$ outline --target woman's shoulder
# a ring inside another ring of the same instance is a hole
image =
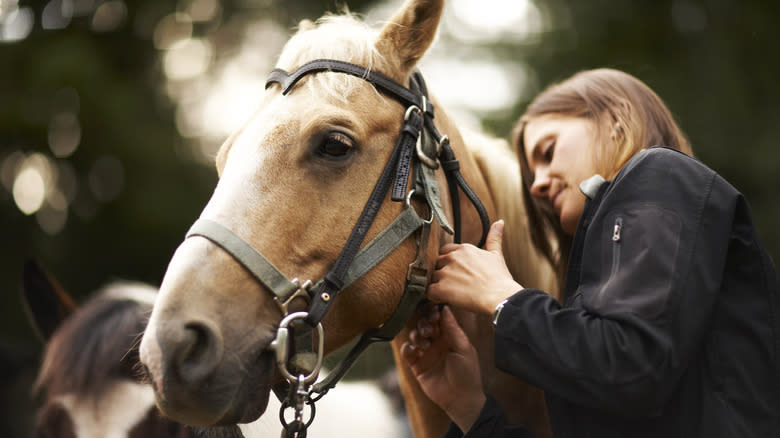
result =
[[[692,172],[703,177],[712,177],[716,172],[697,159],[679,150],[663,146],[654,146],[643,150],[630,159],[619,173],[617,179],[623,174],[636,170],[636,168],[663,169],[668,172],[683,171]]]
[[[697,159],[675,149],[657,146],[643,150],[630,159],[614,179],[611,189],[615,198],[619,199],[650,202],[654,200],[663,201],[664,204],[676,204],[684,210],[708,202],[714,201],[713,197],[722,202],[735,199],[740,193],[712,169]]]

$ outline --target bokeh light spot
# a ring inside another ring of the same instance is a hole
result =
[[[174,44],[165,55],[163,62],[164,70],[168,77],[175,80],[181,80],[195,77],[205,72],[208,68],[212,59],[212,47],[209,42],[201,39],[188,39]]]
[[[53,30],[66,28],[70,24],[73,13],[73,5],[71,0],[51,0],[44,8],[41,15],[41,24],[44,29]]]
[[[172,47],[179,42],[191,38],[193,29],[192,20],[189,15],[182,13],[174,13],[166,16],[159,21],[155,28],[153,36],[153,40],[156,48],[162,50],[166,50]]]
[[[112,0],[102,3],[95,11],[91,23],[91,28],[97,32],[108,32],[116,30],[122,25],[127,17],[127,8],[124,2],[120,0]]]
[[[14,179],[12,190],[13,198],[19,210],[28,215],[32,214],[41,208],[47,195],[47,191],[54,177],[53,172],[53,168],[48,158],[42,154],[36,153],[24,159]]]
[[[193,21],[202,22],[210,21],[216,17],[220,9],[220,3],[216,0],[191,0],[188,11]]]
[[[101,157],[95,161],[88,174],[88,184],[92,193],[97,200],[103,202],[108,202],[116,198],[121,191],[124,184],[124,169],[120,161],[114,156],[107,155]]]
[[[25,39],[31,32],[33,28],[35,20],[35,15],[31,7],[24,7],[22,8],[15,8],[6,14],[4,9],[2,16],[0,14],[0,41],[7,42],[13,42]]]
[[[48,141],[50,148],[55,156],[61,158],[70,156],[78,148],[81,138],[81,129],[77,118],[75,114],[68,112],[55,115],[50,122],[48,132]]]

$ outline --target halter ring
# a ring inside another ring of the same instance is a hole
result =
[[[411,189],[407,194],[405,203],[407,208],[413,208],[411,205],[411,197],[416,193],[415,189]],[[425,220],[422,220],[423,224],[428,225],[429,225],[433,222],[434,214],[433,210],[431,209],[430,215],[429,219]],[[415,211],[416,214],[416,208],[414,211]],[[416,215],[419,217],[419,214]]]
[[[309,312],[295,312],[284,317],[281,321],[275,338],[271,343],[269,348],[275,351],[277,365],[282,375],[290,382],[297,382],[300,376],[293,375],[287,368],[288,353],[289,347],[288,343],[289,331],[288,327],[294,320],[307,318]],[[315,364],[311,372],[302,378],[304,383],[312,383],[318,376],[322,365],[324,353],[324,331],[320,322],[316,326],[318,338],[318,348],[316,353],[317,357]]]

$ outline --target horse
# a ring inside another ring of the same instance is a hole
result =
[[[23,302],[32,328],[46,343],[44,355],[35,386],[35,392],[41,392],[44,400],[37,416],[34,436],[88,438],[92,437],[109,438],[183,438],[228,435],[259,438],[278,434],[278,428],[273,418],[265,417],[235,430],[213,431],[207,428],[190,427],[164,417],[155,407],[153,390],[145,379],[138,361],[138,341],[147,323],[157,291],[156,287],[145,283],[116,280],[105,284],[80,305],[36,262],[30,260],[25,264],[23,274]],[[387,437],[402,438],[408,435],[401,410],[395,407],[389,395],[396,387],[390,378],[384,389],[372,381],[357,380],[344,383],[344,391],[320,406],[325,416],[333,421],[316,423],[311,429],[316,435],[331,436],[338,430],[339,436],[359,438],[369,426],[381,428]],[[345,401],[359,397],[364,402],[351,414],[359,416],[356,422],[352,417],[348,427],[344,427],[344,414],[338,412]],[[279,409],[281,404],[272,399],[273,408]]]
[[[426,397],[397,352],[418,318],[431,304],[422,299],[440,245],[454,241],[481,243],[489,217],[506,219],[505,247],[510,269],[519,283],[556,293],[555,276],[547,261],[534,250],[527,232],[516,159],[506,143],[462,134],[428,90],[415,67],[434,39],[443,9],[443,0],[407,0],[387,23],[375,30],[349,14],[329,15],[315,22],[304,20],[283,49],[255,113],[221,147],[215,159],[219,179],[212,196],[169,262],[149,323],[141,341],[140,357],[154,388],[158,407],[172,418],[193,425],[223,425],[252,422],[266,411],[271,390],[285,398],[283,406],[295,419],[281,421],[289,437],[305,435],[307,418],[301,407],[321,399],[349,367],[349,362],[318,382],[321,359],[358,336],[358,345],[390,338],[406,407],[415,437],[441,436],[450,422],[445,413]],[[484,389],[505,407],[510,420],[524,423],[537,436],[551,436],[542,391],[494,368],[492,332],[489,318],[454,309],[456,317],[479,352]]]
[[[154,403],[154,392],[139,372],[137,343],[144,329],[158,289],[146,284],[137,282],[117,281],[106,284],[81,306],[48,274],[35,261],[27,261],[23,271],[23,301],[31,326],[46,344],[34,390],[43,397],[35,422],[35,436],[56,437],[100,438],[111,437],[185,438],[197,436],[190,428],[162,416]]]

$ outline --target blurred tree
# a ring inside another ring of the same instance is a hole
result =
[[[649,2],[625,2],[605,0],[534,0],[548,19],[549,31],[542,34],[537,42],[526,46],[508,45],[496,47],[502,57],[520,57],[535,71],[536,90],[527,95],[532,97],[546,85],[564,79],[579,70],[602,67],[611,67],[626,71],[640,78],[656,91],[668,105],[691,141],[698,158],[719,172],[746,196],[751,205],[759,232],[776,263],[780,254],[780,230],[775,226],[780,220],[780,206],[776,192],[780,185],[780,150],[777,146],[780,134],[780,83],[776,79],[780,73],[777,43],[780,39],[780,28],[775,22],[780,13],[780,2],[721,0],[660,0]],[[519,100],[514,110],[486,122],[497,133],[507,133],[530,100]]]

